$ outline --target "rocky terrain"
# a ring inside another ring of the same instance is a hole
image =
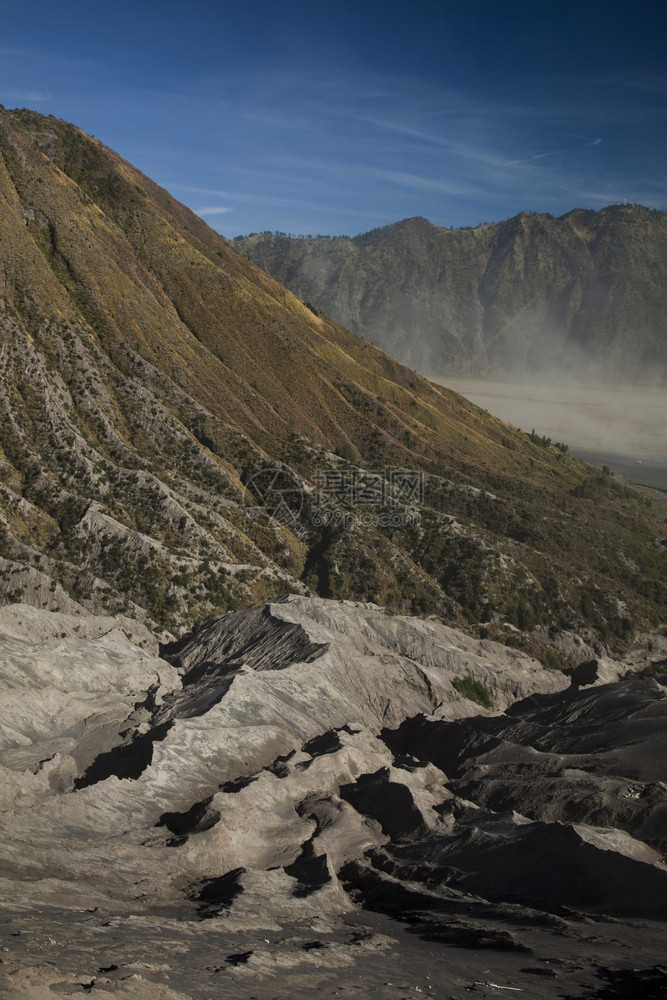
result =
[[[663,385],[667,376],[667,273],[667,215],[638,205],[613,205],[599,211],[575,210],[561,217],[527,212],[504,221],[455,230],[436,226],[421,218],[411,218],[352,238],[288,237],[284,234],[264,233],[235,239],[235,246],[304,300],[414,368],[429,375],[508,374],[643,383],[648,379]]]
[[[664,687],[667,568],[664,499],[631,489],[571,457],[565,443],[513,429],[311,310],[119,156],[72,125],[27,111],[0,111],[0,930],[0,991],[12,998],[94,995],[161,1000],[303,996],[454,997],[507,989],[535,997],[613,997],[640,984],[645,996],[661,996],[664,925]]]
[[[667,640],[638,640],[631,662],[588,662],[569,680],[517,651],[474,639],[434,621],[389,616],[374,606],[292,596],[207,621],[193,634],[158,648],[150,632],[129,619],[66,615],[15,605],[0,610],[2,818],[2,996],[31,998],[81,995],[154,998],[329,996],[383,997],[493,995],[501,988],[536,997],[615,996],[629,976],[637,995],[660,996],[667,980],[660,964],[665,929],[666,705],[660,667],[666,665]]]

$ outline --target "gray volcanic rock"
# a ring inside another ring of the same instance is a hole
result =
[[[130,620],[63,615],[15,605],[0,611],[1,752],[3,807],[0,840],[3,950],[0,971],[11,997],[75,996],[86,990],[115,997],[188,998],[338,994],[352,988],[394,1000],[413,990],[459,996],[464,988],[524,990],[534,996],[582,996],[595,985],[597,970],[656,965],[667,884],[659,827],[664,821],[664,687],[649,678],[581,689],[518,651],[468,637],[437,622],[389,616],[376,606],[291,596],[204,622],[195,633],[157,649],[149,630]],[[483,687],[493,707],[485,710],[461,693],[461,678]],[[583,806],[604,798],[604,813]],[[545,967],[558,972],[554,983],[539,973]]]

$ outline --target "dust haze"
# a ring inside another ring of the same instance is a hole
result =
[[[517,377],[485,377],[438,375],[429,373],[430,380],[454,390],[500,418],[528,432],[534,429],[537,433],[568,444],[571,453],[596,466],[607,465],[616,475],[628,481],[667,490],[667,391],[655,385],[630,385],[619,382],[594,384],[577,382],[574,377],[550,379],[545,375]]]
[[[549,304],[535,302],[536,296],[485,337],[469,316],[454,335],[457,325],[453,318],[447,327],[451,342],[436,349],[431,339],[416,332],[395,352],[399,359],[435,382],[451,388],[489,412],[518,427],[567,444],[571,453],[595,466],[606,465],[621,479],[667,491],[667,357],[660,342],[638,330],[612,331],[596,343],[587,342],[585,331],[576,332],[549,315]]]

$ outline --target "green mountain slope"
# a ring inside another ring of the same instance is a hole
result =
[[[335,323],[318,316],[131,165],[71,124],[26,111],[2,111],[0,117],[0,584],[3,601],[20,600],[45,607],[127,613],[175,631],[212,612],[243,606],[287,590],[374,601],[402,611],[437,613],[453,621],[590,626],[612,642],[627,636],[634,625],[657,623],[665,603],[664,511],[546,442],[529,438],[418,375]]]
[[[634,205],[614,205],[597,212],[577,209],[560,218],[526,212],[508,220],[471,229],[447,230],[420,218],[408,219],[351,239],[293,239],[268,233],[237,239],[234,244],[263,269],[314,306],[417,369],[432,374],[488,373],[573,373],[580,377],[667,378],[667,214]]]

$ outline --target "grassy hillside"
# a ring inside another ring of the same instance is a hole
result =
[[[571,458],[564,449],[529,437],[425,379],[342,327],[316,314],[130,164],[73,125],[24,110],[0,112],[0,584],[5,600],[23,600],[49,607],[121,610],[177,631],[213,611],[248,605],[285,589],[376,601],[400,611],[438,614],[452,621],[586,626],[613,643],[623,641],[637,625],[657,624],[665,606],[664,509]]]

